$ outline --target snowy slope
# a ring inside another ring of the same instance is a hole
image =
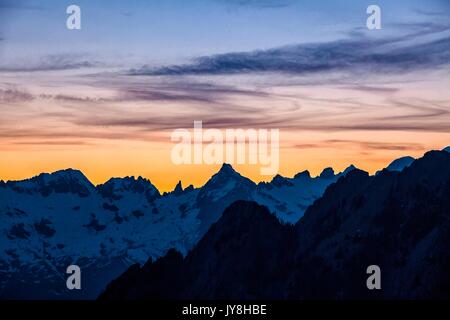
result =
[[[190,237],[195,237],[198,223],[195,211],[181,207],[185,202],[189,203],[195,192],[183,194],[177,197],[170,195],[165,196],[163,201],[157,190],[149,182],[142,179],[127,178],[110,180],[107,184],[96,188],[88,183],[86,178],[80,172],[70,171],[62,171],[20,182],[9,182],[0,186],[0,297],[2,288],[9,293],[8,283],[14,281],[23,268],[35,270],[36,277],[30,280],[38,283],[49,276],[59,283],[61,278],[65,278],[65,267],[71,263],[75,263],[86,268],[96,264],[100,268],[113,263],[117,258],[123,261],[118,272],[112,271],[112,276],[134,262],[144,263],[149,257],[158,257],[174,246],[184,253],[193,241]],[[66,290],[63,286],[58,294],[66,294]],[[94,297],[101,288],[93,288]],[[73,185],[68,188],[68,181]]]
[[[254,198],[255,201],[268,207],[270,211],[276,214],[281,221],[294,224],[302,217],[307,207],[311,205],[316,199],[320,198],[327,187],[332,183],[336,182],[340,177],[345,175],[356,167],[350,166],[343,172],[335,175],[333,170],[329,168],[324,169],[320,176],[312,178],[308,171],[297,174],[294,178],[286,178],[278,175],[269,183],[260,183],[255,193]]]
[[[276,177],[269,183],[256,184],[239,174],[230,165],[224,165],[203,187],[196,189],[191,186],[185,189],[179,183],[172,192],[161,195],[150,181],[139,177],[114,178],[96,187],[79,171],[70,169],[42,175],[23,181],[0,183],[0,298],[95,298],[108,282],[134,263],[144,263],[149,257],[156,258],[162,256],[171,248],[176,248],[184,254],[189,251],[229,205],[237,200],[255,200],[265,205],[284,222],[294,223],[302,216],[306,208],[322,195],[325,189],[348,171],[335,175],[331,168],[327,168],[319,177],[311,178],[308,172],[301,173],[292,178]],[[82,292],[68,291],[65,287],[65,268],[70,264],[79,264],[83,271],[85,281]]]

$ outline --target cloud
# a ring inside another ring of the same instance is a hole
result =
[[[147,82],[120,83],[117,89],[119,99],[135,101],[157,101],[188,102],[211,103],[217,103],[226,100],[231,97],[236,96],[259,97],[266,97],[269,95],[263,91],[242,89],[233,86],[201,82],[190,79],[190,81],[177,80],[168,82],[152,83]]]
[[[360,85],[355,85],[351,86],[343,87],[351,90],[360,91],[372,93],[380,93],[380,94],[384,93],[386,94],[395,93],[399,91],[399,88],[390,87],[382,86],[361,85]]]
[[[324,140],[317,143],[294,144],[293,147],[297,149],[303,149],[326,148],[343,148],[347,150],[350,148],[355,147],[365,150],[377,150],[400,151],[420,151],[425,149],[424,145],[417,143],[396,143],[373,141],[367,141],[344,139],[330,139],[328,140]]]
[[[67,54],[58,54],[56,55],[49,55],[41,58],[36,61],[27,63],[17,62],[13,64],[7,63],[0,64],[0,72],[28,72],[51,71],[56,71],[69,70],[89,68],[98,67],[102,65],[102,64],[96,61],[91,61],[84,59],[79,55]]]
[[[420,9],[418,9],[414,10],[414,12],[419,15],[422,15],[428,17],[437,18],[435,17],[447,16],[448,14],[448,12],[442,11],[432,11]]]
[[[450,98],[438,88],[430,95],[430,87],[437,74],[419,73],[406,77],[402,73],[424,69],[435,70],[449,62],[450,39],[441,36],[449,27],[427,24],[402,25],[411,32],[399,37],[369,38],[363,33],[354,31],[348,39],[317,43],[288,46],[266,50],[217,55],[199,58],[190,64],[158,68],[144,67],[125,73],[114,72],[75,76],[70,78],[46,79],[38,87],[33,83],[33,94],[14,87],[0,88],[0,101],[8,101],[11,105],[7,119],[0,126],[0,138],[24,144],[71,144],[95,143],[98,139],[111,140],[169,141],[164,135],[177,128],[192,128],[193,120],[202,120],[205,128],[277,128],[283,131],[299,132],[306,131],[333,133],[347,131],[389,131],[450,132]],[[95,66],[87,56],[49,56],[27,70],[61,70]],[[368,149],[383,148],[398,150],[411,147],[396,144],[380,146],[366,141],[364,147]],[[23,119],[26,113],[28,127],[17,129],[12,124]],[[34,99],[47,100],[15,108],[14,102],[25,102]],[[340,146],[347,142],[329,140],[330,145]],[[52,126],[35,125],[34,121],[40,124],[52,123]],[[45,112],[35,106],[46,105]],[[367,77],[368,72],[374,72],[377,76]],[[271,73],[266,76],[260,76],[262,72]],[[408,84],[418,79],[420,83]],[[308,143],[302,147],[313,147]]]
[[[28,92],[24,90],[21,90],[13,86],[12,87],[4,89],[0,89],[0,102],[5,103],[17,103],[30,101],[34,99],[34,96]]]
[[[343,146],[356,145],[366,150],[384,150],[395,151],[412,150],[419,151],[425,148],[422,144],[416,143],[397,143],[383,142],[369,141],[347,140],[332,139],[324,141],[324,144],[329,145],[339,145]]]
[[[89,77],[89,82],[82,82],[84,89],[77,96],[72,92],[68,93],[65,88],[71,84],[63,85],[60,90],[55,90],[51,93],[47,92],[33,93],[14,84],[5,83],[3,89],[0,84],[0,101],[9,103],[26,102],[34,100],[51,101],[75,106],[92,105],[120,104],[137,102],[161,103],[161,107],[167,103],[177,104],[182,103],[195,104],[201,109],[204,105],[213,106],[225,106],[231,110],[235,110],[231,100],[241,97],[246,98],[269,98],[272,94],[254,88],[250,89],[239,88],[231,85],[204,82],[192,80],[186,81],[182,79],[167,81],[161,79],[157,81],[148,81],[148,79],[124,77],[114,74],[114,76],[102,74],[96,77]],[[50,88],[55,86],[51,83]]]
[[[38,146],[86,146],[94,144],[84,140],[72,139],[66,140],[57,138],[54,140],[40,140],[38,141],[34,140],[16,141],[12,143],[15,145]]]
[[[99,89],[114,92],[114,95],[104,96],[90,96],[82,95],[76,96],[72,94],[54,94],[42,93],[32,98],[42,99],[73,103],[115,103],[138,102],[158,102],[212,104],[218,105],[226,103],[230,98],[239,96],[252,97],[269,97],[269,94],[261,90],[248,90],[228,85],[209,83],[194,81],[172,81],[168,82],[164,81],[159,82],[139,81],[127,81],[129,78],[120,77],[116,79],[108,79],[102,78],[91,84],[90,90],[94,90]]]
[[[351,72],[360,74],[365,72],[382,73],[395,73],[412,71],[420,69],[431,69],[450,63],[450,36],[426,41],[411,41],[416,39],[450,30],[448,26],[429,23],[420,24],[403,24],[402,28],[406,28],[412,32],[399,37],[370,38],[359,32],[352,34],[351,39],[338,40],[322,43],[316,43],[293,45],[258,51],[230,53],[199,57],[189,64],[168,66],[159,68],[154,68],[147,66],[130,70],[129,75],[169,76],[192,75],[223,75],[265,73],[280,73],[294,75],[300,75],[330,72]]]

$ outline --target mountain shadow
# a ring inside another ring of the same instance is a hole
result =
[[[283,224],[264,207],[254,202],[238,201],[227,208],[221,217],[208,231],[195,247],[184,257],[174,250],[156,261],[149,260],[144,266],[135,265],[108,286],[99,299],[346,299],[450,299],[450,197],[450,153],[443,151],[430,151],[422,158],[414,161],[401,172],[385,170],[373,177],[360,170],[355,169],[328,187],[323,196],[307,209],[304,215],[295,226]],[[381,290],[368,290],[366,283],[369,276],[366,271],[369,265],[378,265],[381,270]]]

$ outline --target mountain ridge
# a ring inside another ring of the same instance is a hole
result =
[[[185,255],[191,250],[231,204],[240,200],[254,201],[267,207],[269,212],[284,224],[293,225],[300,219],[308,208],[322,197],[326,189],[357,169],[351,166],[339,174],[313,177],[306,171],[300,172],[292,178],[277,176],[272,181],[258,184],[241,175],[228,165],[224,165],[205,185],[199,188],[176,186],[173,192],[161,194],[150,180],[140,177],[113,178],[98,186],[90,185],[77,170],[61,171],[49,180],[48,175],[23,183],[0,183],[0,282],[0,297],[33,298],[56,298],[91,299],[96,297],[107,284],[135,263],[144,264],[149,258],[157,260],[173,248]],[[68,264],[79,264],[83,270],[89,270],[90,280],[82,292],[69,292],[60,279],[65,277],[65,269]],[[30,286],[28,290],[18,290],[25,283]]]
[[[142,180],[151,184],[155,188],[157,189],[160,194],[164,194],[150,181],[152,180],[142,176],[111,177],[102,183],[94,184],[89,179],[80,169],[67,168],[49,172],[44,172],[28,178],[16,180],[4,180],[0,179],[0,183],[8,185],[12,185],[29,182],[35,182],[41,180],[45,177],[50,178],[63,177],[79,177],[90,185],[95,188],[109,184],[115,181],[125,180],[123,181],[131,180],[138,181]],[[234,169],[232,165],[224,163],[219,170],[214,174],[200,187],[193,187],[196,189],[202,188],[206,184],[217,174],[226,175],[228,174],[237,175],[249,180],[255,184],[258,184],[244,176]],[[272,181],[259,183],[270,183],[277,177],[288,179],[294,179],[297,175],[298,177],[303,174],[311,176],[308,170],[304,170],[297,173],[291,178],[283,176],[279,174],[274,175]],[[331,172],[334,174],[333,168],[327,167],[322,170],[321,174],[317,175],[318,178],[322,174],[327,175]],[[343,171],[340,173],[345,173],[350,170],[357,167],[350,165]]]
[[[402,171],[385,171],[373,177],[360,170],[355,170],[340,178],[325,191],[324,195],[307,209],[305,215],[293,226],[283,225],[264,207],[254,202],[238,201],[229,206],[221,217],[185,257],[179,255],[174,264],[170,262],[177,255],[173,251],[170,257],[161,257],[154,265],[165,264],[167,272],[163,274],[155,272],[152,267],[134,268],[131,276],[127,272],[110,284],[99,299],[158,299],[162,297],[159,290],[164,290],[164,299],[358,299],[450,299],[450,277],[447,272],[450,265],[450,198],[450,154],[431,150]],[[382,271],[382,290],[366,290],[367,266],[379,265]]]

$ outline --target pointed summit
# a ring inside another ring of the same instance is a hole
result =
[[[182,182],[180,181],[179,181],[172,192],[175,196],[181,195],[183,192]]]
[[[357,169],[352,163],[351,165],[346,168],[342,173],[344,175],[345,175],[354,170]]]
[[[223,164],[221,168],[218,173],[225,174],[227,175],[236,173],[236,172],[230,164],[224,163]]]
[[[449,146],[445,148],[442,150],[450,153],[450,146]]]
[[[234,169],[230,164],[224,163],[218,172],[212,176],[206,185],[207,185],[213,182],[216,183],[220,181],[220,183],[224,183],[229,180],[247,180],[252,184],[254,184],[251,180],[247,178],[242,176],[241,174],[234,170]]]
[[[322,172],[319,177],[323,179],[332,179],[334,176],[334,172],[333,168],[329,167],[327,168],[325,168]]]
[[[242,197],[250,193],[256,185],[253,181],[241,175],[233,169],[231,165],[224,163],[219,171],[210,178],[206,184],[202,187],[198,196],[199,201],[215,201],[231,194],[238,199],[242,199]],[[246,200],[248,197],[244,197]]]

